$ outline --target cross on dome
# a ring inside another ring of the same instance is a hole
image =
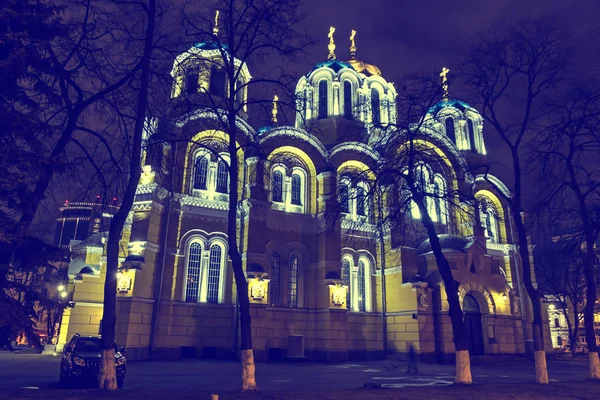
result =
[[[215,18],[213,29],[213,35],[216,36],[217,36],[219,31],[218,24],[218,20],[220,11],[216,9]]]
[[[274,124],[278,123],[277,122],[278,107],[277,105],[278,99],[279,99],[277,95],[274,95],[273,100],[272,117],[271,122]]]
[[[355,42],[355,36],[357,32],[356,30],[352,30],[351,33],[350,39],[351,43],[350,52],[352,58],[354,58],[357,50]]]
[[[328,49],[329,51],[328,60],[332,60],[336,59],[336,57],[334,51],[336,47],[335,43],[334,42],[333,35],[335,31],[335,27],[330,27],[328,36],[329,38],[329,42]]]
[[[444,92],[443,94],[443,98],[441,98],[445,101],[448,101],[449,97],[448,79],[447,76],[450,70],[448,68],[444,67],[443,67],[441,72],[439,75],[442,79],[442,87]]]

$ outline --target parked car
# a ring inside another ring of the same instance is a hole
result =
[[[77,333],[64,348],[60,368],[60,383],[63,384],[95,380],[100,366],[102,353],[101,340],[100,336],[83,336]],[[126,372],[126,359],[124,355],[125,348],[120,348],[115,343],[115,360],[118,388],[122,387]]]

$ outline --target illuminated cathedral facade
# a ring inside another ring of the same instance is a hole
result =
[[[294,126],[277,126],[276,113],[270,126],[254,128],[247,121],[247,109],[241,105],[238,132],[239,203],[237,225],[238,243],[248,281],[254,350],[258,361],[301,357],[326,361],[381,358],[384,350],[401,353],[413,342],[424,360],[451,360],[454,350],[448,304],[427,236],[410,236],[393,229],[379,230],[368,178],[386,155],[377,151],[374,143],[397,124],[396,90],[376,66],[357,59],[353,31],[350,58],[345,62],[334,56],[333,29],[330,33],[330,56],[298,80],[295,93],[297,110]],[[233,357],[239,339],[236,288],[228,255],[227,216],[230,187],[228,137],[214,108],[201,105],[205,98],[227,97],[228,82],[219,62],[224,50],[214,43],[200,43],[179,56],[173,64],[172,114],[169,120],[148,120],[144,169],[133,210],[123,236],[122,267],[118,274],[117,339],[132,359]],[[439,161],[418,165],[420,175],[435,194],[443,194],[453,187],[469,187],[469,193],[456,201],[474,217],[467,224],[441,195],[426,202],[459,289],[472,355],[525,353],[531,344],[530,307],[526,300],[510,214],[503,198],[511,193],[497,178],[472,175],[470,165],[486,158],[482,116],[464,101],[445,98],[430,108],[423,123],[423,143],[439,155]],[[106,236],[98,232],[88,239],[71,241],[71,248],[76,248],[69,273],[71,301],[76,305],[64,315],[59,348],[76,332],[98,334],[102,310]],[[234,59],[238,73],[239,105],[248,98],[247,84],[252,78],[248,66]],[[409,206],[403,218],[419,223],[419,209]],[[333,225],[325,215],[334,209],[340,214]],[[200,105],[189,109],[190,98]]]

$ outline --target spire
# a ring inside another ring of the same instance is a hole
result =
[[[218,10],[216,10],[214,23],[213,28],[213,36],[218,36],[219,29],[218,26],[218,20],[220,11]]]
[[[278,99],[279,99],[277,95],[274,95],[273,100],[272,117],[271,121],[273,125],[276,125],[277,123],[278,106],[277,105]]]
[[[355,36],[357,32],[356,30],[352,30],[351,33],[350,39],[351,43],[350,50],[351,58],[355,58],[356,50],[357,50],[355,42]]]
[[[442,87],[444,92],[443,95],[442,100],[444,101],[448,101],[449,99],[448,79],[447,76],[450,70],[448,68],[444,67],[443,67],[441,72],[439,76],[442,78]]]
[[[330,27],[328,36],[329,38],[329,42],[328,49],[329,51],[328,60],[332,60],[336,59],[336,57],[334,51],[336,47],[335,43],[334,42],[333,35],[335,31],[335,27]]]

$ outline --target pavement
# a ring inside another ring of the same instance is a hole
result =
[[[257,381],[262,393],[299,393],[299,398],[316,399],[316,393],[353,392],[368,387],[379,387],[394,389],[424,389],[447,392],[453,387],[454,367],[450,365],[419,364],[419,374],[406,374],[406,363],[396,363],[390,360],[366,362],[352,362],[335,364],[321,363],[257,363]],[[182,360],[178,361],[141,361],[129,362],[124,388],[121,392],[129,398],[137,398],[134,393],[236,393],[240,384],[240,366],[238,362],[207,360]],[[84,391],[70,391],[67,397],[57,386],[60,356],[0,353],[0,398],[37,398],[33,392],[46,393],[56,392],[57,398],[87,398],[91,396]],[[532,360],[521,358],[488,357],[474,361],[472,368],[474,387],[478,385],[507,389],[516,388],[520,385],[527,389],[534,381],[534,365]],[[577,383],[583,384],[580,395],[588,390],[590,382],[586,382],[587,372],[587,358],[574,356],[548,360],[548,365],[551,384],[572,386]],[[588,398],[600,398],[600,384],[590,387],[595,396]],[[343,395],[344,400],[353,396]],[[42,398],[54,398],[51,394]],[[528,398],[530,397],[510,397],[506,398]],[[566,395],[557,398],[570,398]]]

